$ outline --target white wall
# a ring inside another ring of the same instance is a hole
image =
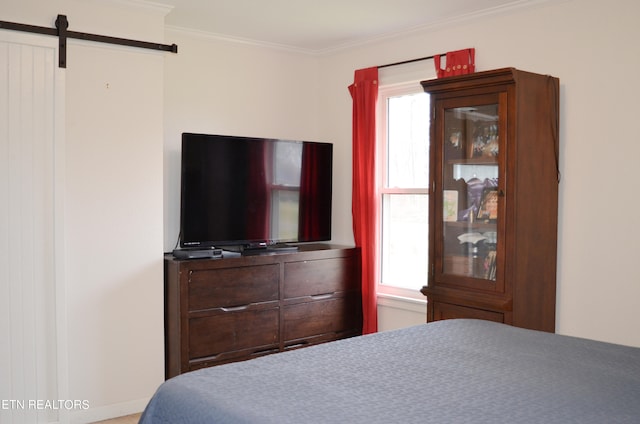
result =
[[[91,43],[74,42],[68,47],[67,70],[66,241],[69,336],[69,396],[73,399],[88,399],[92,410],[79,412],[72,420],[83,422],[139,411],[163,379],[163,345],[162,240],[162,151],[163,53]],[[103,8],[94,3],[86,13],[68,13],[69,23],[87,21],[86,31],[145,40],[163,40],[164,34],[160,31],[165,11],[115,5]]]
[[[139,411],[163,379],[164,362],[162,269],[162,174],[163,70],[165,53],[92,43],[74,42],[68,47],[67,70],[66,243],[69,334],[69,396],[73,399],[88,399],[92,409],[78,414],[77,421],[84,422]],[[86,21],[88,32],[146,40],[163,40],[162,25],[166,9],[129,7],[118,3],[91,4],[92,8],[68,15],[70,23]]]
[[[635,225],[635,213],[640,207],[640,199],[634,193],[640,145],[633,129],[640,86],[636,73],[640,66],[640,55],[634,53],[633,40],[640,39],[640,28],[635,22],[640,14],[640,3],[633,0],[600,1],[586,0],[559,2],[456,22],[370,43],[327,55],[321,62],[321,115],[326,125],[320,125],[320,138],[329,138],[340,144],[339,152],[346,152],[350,137],[350,100],[346,87],[352,82],[353,70],[468,47],[476,47],[476,62],[478,71],[511,66],[524,70],[559,76],[561,87],[561,168],[557,294],[557,332],[630,345],[640,346],[640,333],[635,328],[640,308],[640,269],[637,265],[639,226]],[[350,183],[337,188],[337,208],[342,211],[350,198]],[[350,215],[344,214],[336,224],[341,238],[348,239]],[[344,181],[349,179],[345,156]],[[430,60],[424,66],[433,66]]]
[[[426,302],[420,300],[400,298],[396,298],[389,296],[378,296],[377,304],[378,332],[386,331],[422,324],[426,321]]]
[[[167,31],[166,38],[179,45],[179,53],[165,58],[165,161],[165,228],[164,241],[165,251],[171,251],[178,240],[179,226],[180,173],[181,134],[185,132],[277,138],[314,141],[332,141],[318,139],[318,126],[322,120],[318,117],[317,92],[317,58],[308,55],[216,38],[200,33],[188,32],[174,28]]]
[[[69,385],[71,399],[89,399],[93,408],[104,408],[134,401],[128,413],[139,410],[163,378],[162,206],[162,56],[89,45],[74,45],[70,50],[70,63],[67,73],[67,174],[66,196],[67,294],[69,325]],[[97,410],[86,417],[103,418]]]

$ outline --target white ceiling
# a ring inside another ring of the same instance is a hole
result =
[[[512,8],[548,0],[158,0],[174,8],[166,17],[166,24],[171,27],[177,27],[200,31],[219,36],[280,46],[312,53],[318,53],[332,50],[362,42],[448,21]]]

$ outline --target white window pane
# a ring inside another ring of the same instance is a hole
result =
[[[418,290],[427,283],[428,261],[428,195],[400,194],[388,194],[383,196],[383,211],[382,284]]]
[[[271,238],[275,240],[295,240],[298,238],[299,206],[299,191],[295,190],[274,190],[272,193]]]
[[[428,167],[429,155],[429,96],[425,93],[413,94],[388,98],[387,111],[388,115],[387,120],[388,137],[387,154],[387,186],[395,188],[423,188],[428,186],[429,171]]]
[[[302,143],[280,142],[275,144],[274,160],[273,167],[273,184],[294,187],[300,186],[302,154]]]

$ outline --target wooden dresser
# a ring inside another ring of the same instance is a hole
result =
[[[165,379],[200,368],[249,359],[260,356],[361,334],[362,326],[359,249],[326,244],[301,245],[298,251],[282,253],[219,259],[178,260],[171,255],[165,255]]]

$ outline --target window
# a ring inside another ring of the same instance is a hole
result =
[[[379,191],[381,198],[381,246],[379,259],[381,280],[377,291],[381,293],[424,299],[418,290],[427,283],[428,271],[428,213],[429,159],[429,95],[424,93],[419,83],[414,83],[387,87],[381,85],[379,93],[379,121],[378,142],[380,165],[380,174]]]

